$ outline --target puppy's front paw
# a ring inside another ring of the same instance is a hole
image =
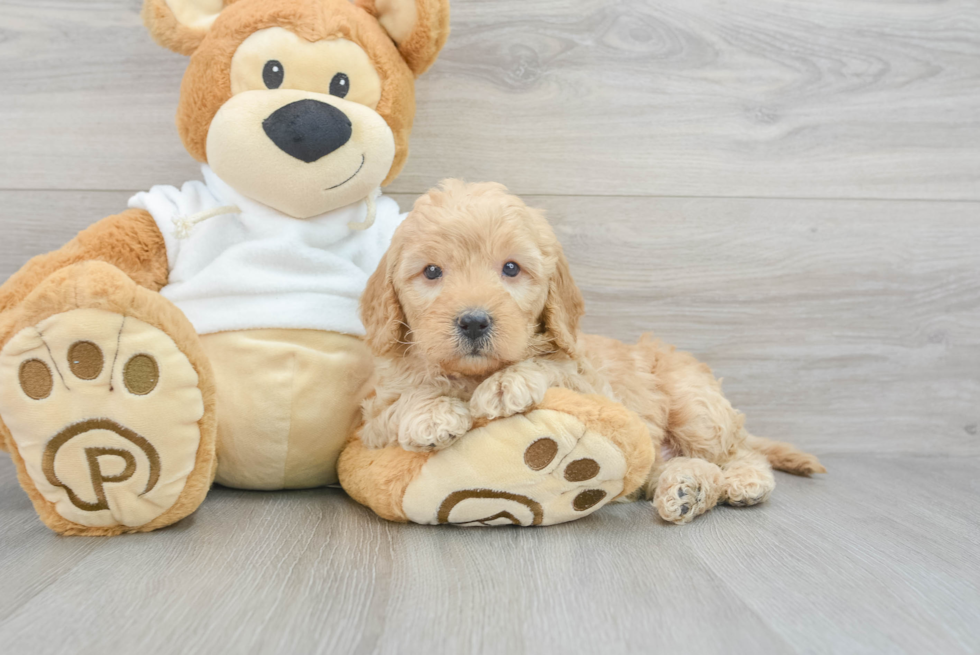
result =
[[[450,397],[442,397],[420,405],[415,412],[403,419],[399,427],[398,442],[405,450],[422,452],[442,449],[450,445],[458,438],[470,430],[472,426],[472,417],[466,403],[458,399]]]
[[[542,401],[549,384],[544,374],[537,371],[522,370],[518,368],[508,368],[494,374],[481,383],[474,392],[470,401],[470,409],[473,415],[477,417],[492,419],[512,416],[524,412]]]

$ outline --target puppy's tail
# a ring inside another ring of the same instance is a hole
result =
[[[802,451],[787,443],[767,439],[746,434],[746,443],[750,448],[765,455],[773,468],[779,470],[798,475],[807,476],[816,473],[827,473],[826,468],[821,464],[816,456]]]

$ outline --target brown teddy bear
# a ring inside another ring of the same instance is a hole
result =
[[[12,453],[21,482],[47,526],[64,534],[106,535],[155,529],[175,522],[197,509],[213,479],[234,487],[258,489],[313,487],[337,482],[336,461],[359,412],[374,367],[357,314],[357,301],[401,217],[397,205],[377,190],[397,176],[405,161],[414,112],[414,79],[432,65],[448,35],[449,0],[145,0],[143,19],[159,43],[191,58],[181,88],[176,126],[188,152],[202,163],[204,181],[151,189],[132,198],[128,211],[100,220],[58,251],[34,258],[0,288],[0,443]]]

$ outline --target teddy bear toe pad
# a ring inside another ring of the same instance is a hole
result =
[[[621,450],[605,437],[591,430],[581,421],[568,413],[540,408],[522,416],[494,422],[472,431],[454,445],[433,455],[405,491],[403,509],[407,518],[415,523],[474,526],[521,525],[548,525],[578,519],[598,509],[623,492],[627,463]]]
[[[168,335],[143,321],[98,309],[77,309],[52,316],[16,334],[0,353],[0,415],[10,432],[22,466],[45,503],[62,518],[81,527],[102,528],[117,526],[132,528],[147,524],[174,506],[194,470],[201,435],[198,423],[205,412],[197,372]]]

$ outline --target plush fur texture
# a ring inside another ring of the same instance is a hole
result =
[[[84,230],[59,250],[32,258],[27,264],[0,286],[0,350],[18,332],[26,326],[23,322],[23,312],[18,313],[14,311],[36,289],[43,283],[48,287],[52,275],[67,268],[87,262],[103,262],[125,273],[137,284],[153,291],[159,291],[168,281],[168,267],[164,239],[150,214],[144,211],[132,209],[117,215],[110,216]],[[9,432],[0,419],[0,450],[10,450],[6,443]],[[41,302],[40,313],[44,319],[56,310],[45,314],[46,309]],[[52,304],[57,305],[61,299],[55,299]]]
[[[261,3],[239,0],[224,9],[205,36],[178,25],[162,0],[148,0],[143,16],[151,33],[160,44],[185,53],[196,42],[182,85],[177,117],[178,131],[188,152],[199,161],[207,162],[207,135],[210,124],[218,110],[231,96],[230,71],[232,58],[238,46],[252,33],[270,27],[283,27],[310,41],[336,37],[348,39],[364,48],[377,68],[382,81],[382,96],[375,110],[385,119],[395,136],[396,155],[384,185],[396,178],[408,156],[408,143],[415,111],[414,78],[422,69],[414,71],[402,56],[417,57],[413,61],[433,62],[448,35],[448,2],[444,0],[418,1],[420,24],[406,43],[410,48],[404,56],[374,17],[346,0],[282,0]]]
[[[466,433],[475,417],[496,418],[521,413],[542,401],[547,388],[560,387],[615,399],[640,416],[648,428],[653,449],[675,456],[652,466],[645,490],[666,521],[685,523],[722,500],[738,506],[763,502],[775,486],[769,464],[802,475],[825,471],[816,458],[790,446],[751,437],[744,428],[744,416],[731,406],[709,368],[690,355],[646,337],[633,346],[602,337],[578,334],[578,323],[584,308],[557,239],[541,212],[529,208],[498,184],[467,185],[450,179],[416,202],[414,209],[396,233],[386,259],[372,277],[361,302],[369,343],[380,358],[377,395],[365,402],[364,443],[377,448],[397,441],[404,449],[424,451],[443,448]],[[475,310],[487,314],[491,327],[476,341],[465,338],[458,326],[461,317]],[[507,263],[517,264],[520,272],[512,277],[503,273]],[[423,272],[434,265],[442,274],[431,280]]]
[[[70,265],[88,261],[99,261],[111,264],[128,275],[138,284],[158,292],[168,281],[168,267],[164,239],[150,214],[141,210],[132,209],[119,214],[105,218],[81,232],[72,240],[57,251],[34,257],[0,287],[0,315],[14,307],[51,274]],[[0,348],[9,338],[10,334],[0,332]]]
[[[338,464],[338,473],[342,487],[355,501],[370,508],[381,517],[390,521],[408,522],[402,504],[406,489],[417,476],[420,470],[434,453],[430,452],[407,452],[395,446],[381,449],[368,449],[357,436],[349,441],[341,454]]]
[[[165,47],[182,55],[189,56],[197,49],[207,33],[207,28],[188,26],[181,23],[174,15],[166,0],[145,0],[141,13],[144,24],[156,42]],[[224,5],[230,4],[235,0],[225,0]]]
[[[131,317],[149,324],[170,336],[188,359],[199,376],[205,411],[199,425],[201,436],[194,470],[175,504],[153,521],[135,528],[122,525],[107,527],[91,527],[78,525],[61,517],[50,503],[37,491],[11,436],[5,427],[3,437],[17,467],[19,481],[31,499],[41,519],[52,529],[62,534],[100,536],[149,531],[168,525],[192,513],[201,503],[211,485],[216,469],[215,444],[215,390],[211,367],[194,329],[179,310],[157,293],[141,286],[120,269],[102,261],[85,261],[64,267],[50,275],[30,291],[12,311],[3,312],[0,322],[1,347],[15,334],[51,316],[75,309],[99,309]]]
[[[394,39],[402,56],[415,75],[419,76],[426,72],[435,60],[447,40],[449,33],[449,13],[447,4],[438,0],[424,0],[416,2],[412,0],[356,0],[355,4],[379,19]],[[392,26],[385,16],[386,12],[393,14],[393,9],[405,4],[415,4],[414,11],[403,11],[399,13],[415,16],[415,24]]]
[[[400,522],[409,521],[402,506],[406,490],[418,476],[423,467],[436,452],[410,452],[393,443],[381,449],[367,448],[356,433],[342,453],[337,467],[342,486],[356,501],[369,507],[384,519]],[[586,396],[564,389],[552,388],[534,408],[566,413],[581,421],[587,429],[609,439],[622,453],[627,465],[620,496],[629,496],[645,483],[654,455],[651,441],[645,437],[645,426],[637,416],[620,405],[599,396]],[[473,427],[481,427],[489,423],[489,419],[478,419]],[[467,483],[492,484],[492,480],[468,480]],[[498,419],[505,422],[511,419]]]
[[[595,395],[583,395],[566,389],[552,388],[546,392],[541,408],[564,412],[574,416],[583,422],[589,430],[601,434],[611,440],[623,454],[627,465],[621,497],[629,496],[645,483],[652,463],[656,460],[652,441],[648,439],[636,439],[636,433],[645,433],[645,427],[641,419],[622,405],[599,401],[606,398]]]

